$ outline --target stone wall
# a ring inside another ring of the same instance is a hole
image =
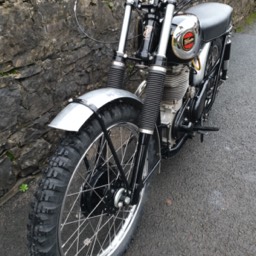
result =
[[[256,5],[255,0],[200,0],[198,1],[205,2],[219,2],[223,3],[228,4],[234,8],[233,23],[235,26],[245,19],[244,18],[248,16],[249,13],[255,10]]]
[[[46,128],[49,122],[63,106],[69,98],[99,86],[104,83],[115,44],[106,44],[89,40],[79,30],[75,21],[73,9],[76,0],[0,0],[0,121],[0,197],[9,190],[19,177],[26,176],[37,171],[44,163],[52,147],[55,143],[60,133]],[[78,18],[83,28],[87,28],[88,32],[96,38],[105,41],[116,41],[119,34],[119,22],[121,22],[123,1],[101,0],[78,0],[77,4]],[[222,0],[235,8],[234,22],[238,22],[248,14],[254,4],[254,0]]]
[[[106,75],[106,68],[112,57],[114,45],[107,45],[89,40],[79,31],[74,20],[73,9],[74,1],[66,0],[29,0],[0,0],[0,106],[0,196],[7,191],[19,176],[25,176],[36,171],[46,159],[52,144],[56,141],[56,132],[47,128],[49,122],[63,106],[68,98],[83,93],[87,90],[98,85],[99,81],[103,80]],[[117,26],[120,18],[112,16],[112,10],[119,8],[119,5],[98,5],[92,1],[88,0],[79,5],[80,10],[87,10],[86,17],[90,17],[95,13],[102,14],[91,18],[99,22],[95,25],[103,24],[100,32],[90,24],[91,33],[98,38],[105,38],[101,31],[105,29],[108,21]],[[84,26],[89,25],[81,19],[80,20]],[[118,40],[112,34],[111,40]]]

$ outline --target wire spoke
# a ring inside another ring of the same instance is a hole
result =
[[[80,191],[76,198],[72,206],[71,205],[71,209],[70,209],[66,218],[67,219],[65,219],[63,224],[60,225],[62,225],[61,230],[62,230],[65,225],[65,224],[67,221],[76,203],[80,195]]]
[[[65,246],[75,234],[78,230],[80,228],[78,227],[73,233],[62,246],[62,247],[66,247]],[[99,201],[98,203],[91,212],[88,216],[92,215],[96,208],[101,204],[103,200]],[[87,218],[81,223],[80,227],[81,226],[85,223],[88,218]]]
[[[109,255],[118,244],[121,239],[126,236],[128,224],[134,219],[134,211],[137,207],[124,207],[116,210],[114,214],[109,215],[106,209],[111,209],[114,198],[106,200],[105,195],[116,195],[109,190],[119,191],[120,185],[120,175],[112,153],[108,144],[103,134],[100,134],[81,157],[75,169],[68,187],[68,192],[65,196],[65,204],[61,212],[63,221],[60,225],[60,238],[63,254],[71,256],[84,254],[84,256],[99,255]],[[108,131],[117,155],[127,178],[129,178],[133,169],[138,139],[137,127],[121,123],[110,127]]]

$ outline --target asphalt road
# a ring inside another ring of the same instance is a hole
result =
[[[188,142],[178,155],[162,162],[162,173],[154,178],[140,225],[125,256],[252,256],[256,256],[256,147],[256,114],[255,110],[256,84],[255,53],[256,23],[243,32],[233,36],[232,60],[229,75],[230,79],[221,88],[208,124],[222,128],[219,132],[209,134],[201,144],[198,137]],[[32,181],[28,192],[18,194],[0,208],[0,255],[7,256],[28,256],[26,245],[26,227],[28,211],[28,204],[35,188],[36,181]]]

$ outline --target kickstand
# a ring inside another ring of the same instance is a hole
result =
[[[208,134],[207,132],[199,131],[198,132],[200,135],[200,142],[203,143],[204,141],[204,136]],[[200,123],[202,127],[203,125],[203,118],[201,118],[201,122]]]
[[[200,142],[203,143],[204,141],[204,136],[208,134],[207,132],[199,131],[198,130],[198,134],[200,134]]]
[[[204,141],[204,134],[200,134],[200,140],[202,144]]]

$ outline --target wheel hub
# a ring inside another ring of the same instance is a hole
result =
[[[82,213],[86,216],[90,215],[91,216],[95,216],[105,212],[109,214],[114,214],[121,208],[126,205],[129,205],[131,200],[128,192],[123,186],[122,182],[118,179],[113,181],[112,184],[108,184],[109,180],[113,180],[113,179],[106,169],[101,168],[101,169],[96,170],[83,187],[83,191],[81,196],[80,205]]]
[[[125,205],[129,205],[131,201],[131,199],[128,195],[127,197],[127,190],[126,190],[123,188],[122,188],[118,190],[115,195],[114,200],[114,205],[116,208],[120,208],[124,206]]]

